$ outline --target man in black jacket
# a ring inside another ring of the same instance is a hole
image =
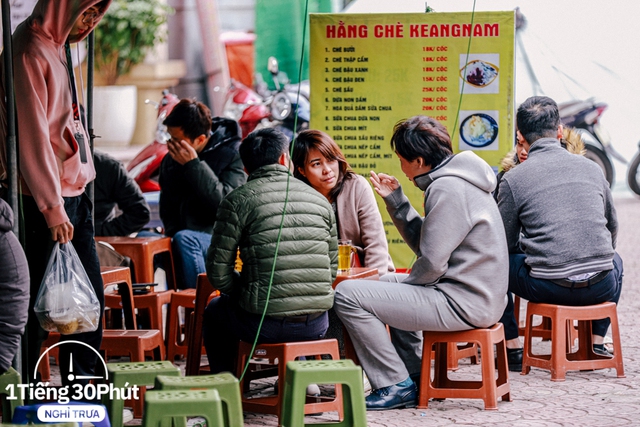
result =
[[[169,151],[161,163],[159,182],[161,187],[160,202],[160,214],[165,230],[165,234],[173,238],[173,250],[178,282],[184,288],[195,288],[198,274],[205,272],[205,258],[209,245],[218,207],[222,199],[234,189],[246,182],[246,175],[238,151],[241,140],[239,127],[236,121],[224,118],[211,118],[210,110],[202,103],[189,99],[182,99],[174,108],[164,122],[171,137],[167,144]]]
[[[94,183],[94,210],[95,236],[126,236],[139,231],[149,222],[150,214],[150,209],[137,183],[128,174],[122,163],[106,153],[96,150],[94,154],[94,163],[96,170],[96,179]],[[116,210],[120,211],[119,215]]]

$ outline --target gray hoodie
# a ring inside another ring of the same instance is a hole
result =
[[[17,238],[11,230],[13,225],[13,213],[10,207],[4,200],[0,199],[0,307],[3,307],[0,311],[0,374],[5,372],[9,368],[16,353],[27,321],[29,298],[29,273],[27,261],[23,250]]]
[[[451,306],[466,322],[475,327],[487,327],[496,323],[503,313],[507,300],[509,261],[505,235],[501,217],[491,193],[496,185],[495,173],[487,163],[470,150],[450,157],[428,173],[414,178],[418,187],[425,192],[424,206],[425,214],[424,218],[414,209],[400,187],[384,200],[395,225],[406,242],[417,255],[417,259],[404,283],[434,287],[445,295]]]

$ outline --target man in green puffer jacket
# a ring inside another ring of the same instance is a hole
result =
[[[211,302],[205,311],[203,328],[205,345],[212,373],[235,370],[239,339],[250,343],[255,340],[263,313],[265,317],[257,339],[262,343],[315,340],[323,338],[328,326],[327,310],[333,306],[332,284],[337,273],[337,233],[333,209],[325,197],[291,175],[288,138],[279,131],[268,128],[253,132],[242,142],[239,151],[246,171],[249,175],[247,183],[227,195],[218,208],[211,245],[207,253],[206,268],[209,281],[223,294]],[[238,248],[242,262],[241,274],[234,270]]]

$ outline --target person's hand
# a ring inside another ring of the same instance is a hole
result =
[[[65,222],[65,223],[51,227],[50,228],[52,239],[53,240],[63,244],[67,243],[73,239],[74,227],[70,222]]]
[[[192,160],[197,158],[198,156],[196,151],[189,143],[184,140],[176,141],[170,139],[167,143],[169,153],[174,160],[180,164],[183,165]]]
[[[370,173],[370,180],[377,194],[384,198],[391,194],[391,193],[401,186],[398,181],[394,176],[392,176],[382,173],[376,174],[373,170]]]

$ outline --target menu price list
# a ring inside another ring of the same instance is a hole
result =
[[[325,48],[324,88],[325,124],[325,129],[340,146],[351,166],[360,169],[376,169],[375,159],[392,159],[392,153],[381,153],[382,149],[381,143],[385,140],[380,124],[382,114],[393,112],[392,105],[382,105],[373,99],[370,82],[367,81],[371,71],[368,57],[357,54],[355,46],[335,46],[331,48]]]
[[[419,52],[421,60],[421,73],[416,73],[420,78],[420,82],[421,91],[418,96],[422,99],[416,104],[421,105],[422,114],[429,116],[434,118],[442,123],[446,123],[449,118],[449,78],[451,67],[449,63],[448,46],[440,45],[433,46],[421,46]]]

